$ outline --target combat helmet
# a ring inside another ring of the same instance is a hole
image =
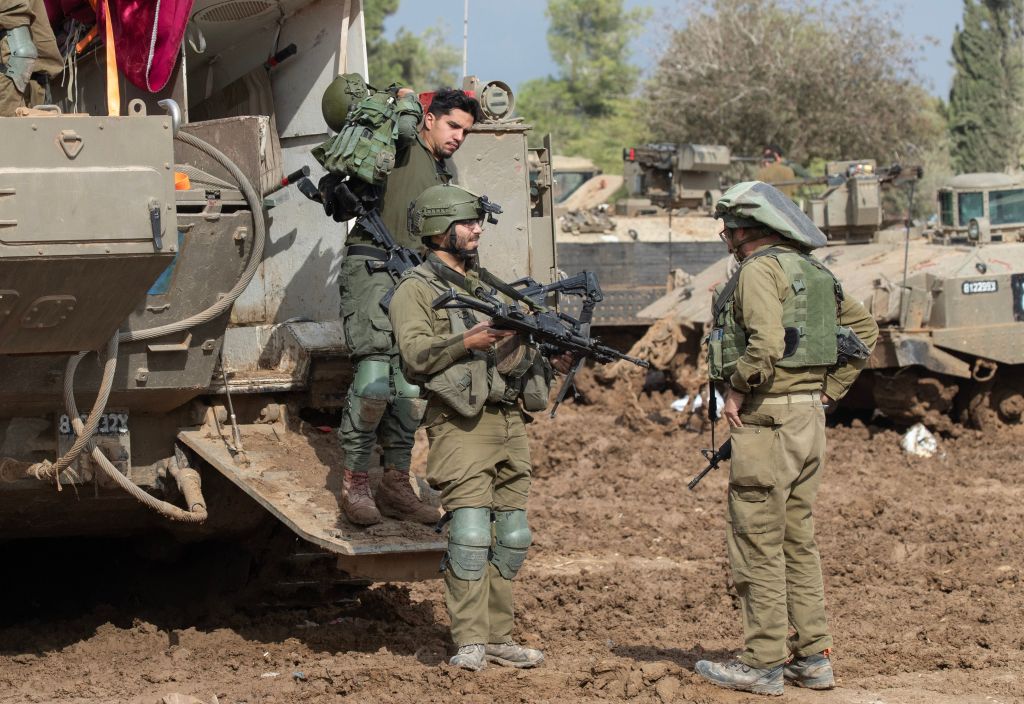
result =
[[[459,186],[445,184],[428,187],[409,207],[408,216],[409,231],[414,236],[425,238],[446,233],[453,224],[460,221],[481,219],[486,216],[489,223],[497,223],[495,215],[503,212],[498,204],[490,202],[486,196],[479,196]]]
[[[369,95],[369,90],[366,83],[360,75],[355,73],[339,74],[329,85],[323,95],[321,104],[323,117],[330,129],[336,132],[340,132],[345,123],[351,107]]]
[[[795,202],[773,186],[761,181],[746,181],[734,185],[727,190],[716,203],[714,217],[721,218],[727,228],[766,227],[808,251],[827,245],[827,238],[800,209]]]

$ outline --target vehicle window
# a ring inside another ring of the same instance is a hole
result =
[[[994,225],[1024,222],[1024,189],[1014,189],[1002,191],[990,191],[989,198],[990,222]]]
[[[953,192],[945,191],[939,193],[940,219],[942,225],[951,227],[955,225],[953,210]]]
[[[594,176],[594,172],[563,172],[555,174],[554,180],[555,182],[553,189],[553,199],[555,203],[562,203],[588,180]]]
[[[958,198],[959,212],[959,226],[967,226],[971,218],[978,218],[983,217],[984,213],[983,208],[983,193],[977,192],[973,193],[961,193]]]

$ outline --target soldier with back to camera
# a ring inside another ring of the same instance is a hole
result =
[[[430,444],[427,468],[427,481],[441,493],[442,505],[450,516],[447,554],[443,563],[445,592],[453,639],[460,649],[449,663],[476,672],[488,661],[521,669],[543,663],[543,652],[517,644],[511,637],[514,621],[512,581],[524,561],[532,538],[525,513],[532,472],[526,432],[527,413],[547,407],[552,367],[532,344],[525,344],[516,333],[495,328],[466,309],[433,309],[434,299],[450,290],[469,295],[491,275],[478,267],[477,253],[484,217],[500,212],[496,205],[457,186],[433,186],[421,194],[410,211],[410,228],[432,250],[424,263],[409,271],[396,288],[390,311],[403,366],[410,379],[425,386],[428,404],[424,422]],[[573,358],[565,354],[551,360],[558,371],[567,372]]]
[[[709,349],[710,378],[729,383],[724,412],[731,429],[732,456],[728,492],[728,551],[733,580],[740,598],[745,645],[737,660],[725,663],[700,660],[695,669],[700,676],[723,688],[781,696],[784,682],[813,689],[829,689],[835,685],[830,656],[833,642],[827,628],[819,553],[814,538],[812,510],[825,465],[825,408],[846,394],[873,348],[879,329],[863,305],[844,297],[839,281],[808,252],[827,243],[825,237],[788,197],[772,186],[758,181],[735,184],[717,202],[715,216],[723,220],[722,238],[741,267],[715,294]]]
[[[366,261],[387,258],[383,251],[374,246],[371,236],[358,224],[349,234],[339,279],[342,323],[354,366],[354,378],[350,387],[338,434],[345,457],[341,503],[346,517],[353,523],[364,526],[379,523],[381,515],[433,524],[439,517],[437,509],[419,500],[410,483],[409,472],[414,436],[425,407],[418,388],[405,378],[400,368],[391,323],[379,303],[394,284],[387,272],[369,273]],[[472,125],[482,117],[477,100],[457,88],[437,91],[418,128],[408,129],[416,120],[398,119],[399,134],[394,166],[382,191],[379,207],[381,218],[398,245],[417,250],[420,243],[408,234],[407,207],[427,187],[452,181],[446,160],[459,149]],[[378,440],[382,448],[383,478],[376,492],[371,492],[368,476],[371,455]],[[400,89],[397,93],[400,114],[418,115],[421,108],[411,89]],[[348,106],[338,99],[338,115],[331,114],[333,96],[327,95],[324,104],[328,124],[342,125]]]

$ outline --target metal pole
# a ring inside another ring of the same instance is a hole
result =
[[[912,213],[913,200],[916,181],[912,180],[910,183],[908,208],[905,226],[904,260],[902,280],[900,291],[898,313],[900,326],[902,327],[904,314],[903,307],[904,293],[906,286],[908,269],[909,247],[909,241]]]
[[[468,74],[468,26],[469,0],[464,0],[464,21],[463,44],[463,55],[462,74],[464,79]]]

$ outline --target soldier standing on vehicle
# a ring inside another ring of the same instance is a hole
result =
[[[355,370],[338,434],[345,457],[341,506],[348,520],[361,526],[379,523],[381,515],[433,524],[439,517],[437,509],[420,501],[410,485],[409,472],[415,432],[421,420],[424,406],[418,388],[406,380],[400,369],[391,323],[379,302],[394,284],[387,272],[369,273],[365,263],[372,259],[386,259],[385,253],[373,246],[370,235],[357,226],[349,234],[339,279],[343,325]],[[381,201],[381,217],[399,246],[418,248],[420,243],[408,234],[407,207],[428,186],[450,182],[452,178],[445,161],[461,146],[470,127],[482,117],[478,102],[459,89],[446,89],[436,92],[419,129],[404,139],[400,135],[394,168],[387,181]],[[382,448],[384,475],[374,497],[367,478],[373,447],[379,441]],[[398,97],[415,100],[412,91],[403,88]]]
[[[409,272],[397,286],[390,311],[405,373],[426,388],[428,404],[424,423],[430,444],[427,468],[428,483],[441,492],[442,504],[450,517],[447,553],[443,564],[445,592],[453,639],[460,649],[449,663],[476,672],[489,661],[518,668],[533,667],[543,662],[543,652],[516,644],[511,637],[514,619],[512,581],[524,560],[532,539],[525,510],[532,475],[524,412],[546,408],[552,368],[533,346],[525,346],[514,332],[493,328],[488,320],[479,321],[467,309],[434,309],[431,302],[450,289],[471,295],[480,274],[476,259],[484,216],[501,211],[495,205],[459,187],[450,185],[427,188],[410,209],[410,229],[432,250],[425,262]],[[567,372],[572,358],[564,355],[554,359],[555,368]]]
[[[877,325],[862,304],[845,298],[838,280],[808,252],[827,243],[825,237],[788,197],[770,185],[757,181],[736,184],[718,200],[715,217],[723,219],[722,239],[741,264],[736,274],[716,293],[709,353],[710,378],[730,384],[723,411],[731,428],[732,454],[729,483],[727,544],[733,580],[740,598],[745,647],[738,659],[727,663],[698,661],[695,672],[720,687],[780,696],[784,682],[818,690],[835,686],[830,656],[833,642],[827,629],[819,554],[813,535],[812,509],[825,464],[825,408],[842,397],[855,380],[878,336]],[[787,640],[788,626],[796,632]]]
[[[0,117],[13,117],[18,107],[29,107],[47,102],[45,86],[49,79],[63,71],[63,61],[50,25],[43,0],[6,0],[0,4]]]

